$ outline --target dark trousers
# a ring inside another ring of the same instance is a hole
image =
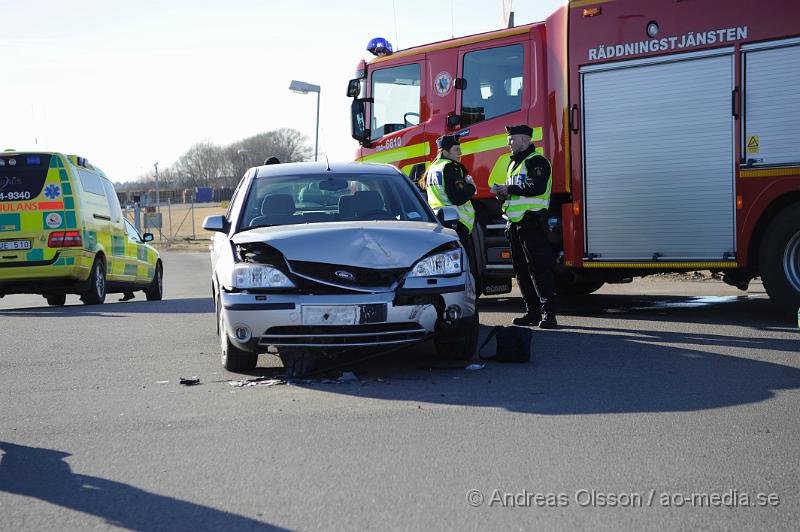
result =
[[[527,312],[534,313],[542,312],[555,313],[554,259],[550,245],[547,239],[546,214],[530,212],[519,222],[510,223],[506,233],[511,247],[513,268],[523,297]]]
[[[477,262],[472,238],[467,227],[463,223],[458,222],[455,229],[459,237],[459,239],[466,252],[470,267],[472,273],[475,281],[476,293],[481,294],[481,282],[477,268]]]

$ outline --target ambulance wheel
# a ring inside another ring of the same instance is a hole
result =
[[[162,299],[163,293],[163,269],[161,261],[157,261],[156,270],[152,281],[149,287],[144,291],[147,301],[158,301]]]
[[[66,299],[66,294],[49,294],[45,296],[47,303],[51,306],[64,306]]]
[[[98,256],[95,259],[87,284],[86,290],[81,297],[82,302],[87,305],[102,304],[106,296],[106,274],[105,265],[102,257]]]
[[[772,221],[765,231],[763,240],[759,250],[759,260],[761,277],[765,288],[772,301],[781,307],[794,310],[800,307],[800,202],[781,211]]]
[[[226,331],[223,314],[220,310],[218,314],[218,325],[220,332],[221,364],[227,371],[237,372],[253,370],[257,366],[258,354],[242,350],[238,348],[231,343]]]
[[[453,328],[452,332],[444,337],[442,333],[437,334],[434,340],[435,347],[437,355],[440,359],[465,361],[470,360],[476,352],[479,329],[479,314],[476,306],[475,313],[472,317],[459,319],[459,326]]]

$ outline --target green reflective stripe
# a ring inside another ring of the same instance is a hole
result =
[[[496,149],[505,148],[508,144],[508,135],[504,133],[498,135],[472,140],[461,143],[461,149],[462,155],[468,155]],[[541,141],[543,132],[541,127],[533,128],[532,141]]]
[[[461,143],[461,152],[463,156],[495,149],[504,148],[507,146],[508,138],[506,134],[501,134],[469,141]]]
[[[14,214],[0,214],[0,232],[20,231],[21,226],[21,218],[19,212]]]
[[[430,154],[430,147],[429,143],[425,142],[408,146],[387,150],[377,153],[367,155],[359,159],[359,162],[372,163],[390,163],[402,160],[427,156]]]

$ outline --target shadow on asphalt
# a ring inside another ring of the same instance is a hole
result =
[[[105,519],[107,525],[140,531],[163,530],[254,530],[275,531],[284,529],[253,519],[146,491],[124,483],[74,473],[64,459],[72,455],[63,451],[20,445],[0,440],[0,448],[4,453],[0,462],[0,491],[37,499],[66,508]]]
[[[800,368],[733,355],[732,350],[748,352],[760,350],[800,356],[800,340],[725,335],[705,326],[702,333],[670,332],[649,327],[633,329],[597,328],[582,326],[565,326],[553,331],[533,330],[533,363],[507,364],[487,362],[485,369],[464,372],[465,363],[438,362],[429,343],[384,357],[354,364],[344,369],[359,375],[360,383],[321,384],[314,381],[296,384],[329,392],[379,399],[500,408],[518,412],[557,415],[693,411],[754,403],[773,398],[778,391],[800,389]],[[609,317],[640,320],[747,326],[756,329],[773,329],[786,323],[784,317],[765,300],[754,299],[704,306],[660,307],[667,300],[684,299],[690,304],[693,298],[598,296],[596,310],[619,310],[624,316],[612,312]],[[520,299],[509,298],[504,301],[480,300],[482,314],[513,311],[515,305],[522,311]],[[566,301],[565,314],[576,315],[580,313]],[[487,335],[492,327],[482,326],[481,339]],[[276,375],[275,368],[263,368],[266,375]]]
[[[76,317],[95,316],[118,317],[137,313],[154,314],[158,313],[177,314],[214,313],[214,304],[210,297],[204,298],[168,299],[160,301],[133,300],[126,302],[119,302],[114,298],[101,305],[84,305],[80,303],[58,307],[51,307],[47,306],[0,310],[0,316],[33,317]],[[113,294],[108,297],[113,297],[118,294]]]

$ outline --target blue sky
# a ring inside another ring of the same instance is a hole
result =
[[[126,2],[83,0],[60,1],[0,0],[3,25],[0,34],[0,91],[4,110],[0,123],[0,149],[42,149],[81,154],[105,170],[113,181],[125,181],[152,170],[155,162],[167,167],[194,143],[208,141],[221,145],[279,127],[295,127],[314,141],[316,97],[288,92],[289,81],[295,79],[321,85],[320,150],[334,160],[352,160],[356,144],[349,136],[349,100],[343,93],[359,59],[369,57],[364,45],[374,36],[387,37],[397,49],[501,28],[502,0],[385,0],[381,2],[350,2],[311,0],[174,0]],[[513,0],[516,24],[545,20],[564,0]]]

